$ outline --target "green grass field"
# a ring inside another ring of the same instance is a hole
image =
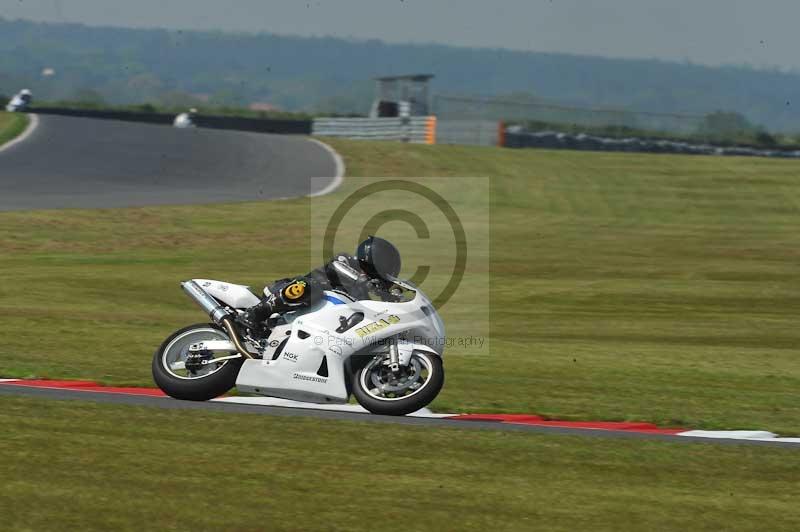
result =
[[[0,412],[0,518],[3,530],[314,530],[371,531],[388,528],[409,531],[520,530],[605,530],[614,531],[671,530],[797,530],[800,526],[796,495],[800,464],[793,449],[615,440],[458,429],[438,429],[250,415],[178,411],[76,402],[2,397]]]
[[[8,113],[0,110],[0,147],[23,132],[28,123],[28,119],[26,115],[17,113]]]
[[[350,176],[484,176],[491,179],[490,269],[467,278],[462,290],[467,294],[489,274],[491,291],[491,354],[466,350],[446,359],[447,383],[434,407],[440,410],[480,412],[533,412],[569,419],[640,420],[699,428],[763,428],[790,434],[800,434],[800,333],[796,325],[800,302],[800,167],[797,162],[760,159],[619,154],[350,142],[331,142],[345,156]],[[221,278],[254,285],[307,270],[309,263],[309,199],[263,203],[108,210],[76,210],[0,213],[0,318],[3,324],[0,373],[6,377],[88,378],[116,384],[151,385],[149,362],[152,351],[173,329],[205,318],[179,290],[178,281],[193,277]],[[487,320],[485,306],[449,306],[442,312],[452,334],[468,334],[471,321]],[[448,196],[464,202],[479,201],[457,185]],[[341,190],[322,201],[340,202],[354,185],[347,181]]]
[[[334,141],[352,176],[485,176],[491,179],[488,269],[480,261],[443,314],[450,334],[469,334],[486,319],[487,304],[463,305],[490,281],[491,354],[471,347],[447,353],[447,385],[434,406],[442,410],[546,413],[560,418],[652,421],[707,428],[761,428],[800,434],[798,334],[794,325],[800,301],[797,228],[800,192],[796,162],[754,159],[577,153]],[[372,530],[389,527],[405,530],[798,530],[800,521],[795,495],[800,463],[793,449],[576,437],[180,411],[0,396],[0,527],[4,530]],[[88,378],[116,384],[151,385],[149,362],[152,351],[171,330],[205,318],[179,290],[177,282],[190,277],[216,277],[255,285],[304,270],[309,266],[310,200],[262,203],[110,210],[76,210],[0,213],[0,331],[0,377]],[[446,183],[448,200],[463,206],[487,201],[456,179]],[[336,206],[361,180],[349,179],[333,196],[314,200],[314,208]],[[415,249],[404,248],[410,267],[423,259]],[[481,224],[467,220],[467,234],[483,236]]]

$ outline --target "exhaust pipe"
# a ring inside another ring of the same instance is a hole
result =
[[[243,346],[232,322],[231,318],[232,314],[221,305],[211,296],[206,292],[194,281],[181,282],[181,286],[185,293],[203,309],[211,318],[216,323],[224,327],[238,351],[243,357],[251,359],[255,357]]]
[[[216,324],[221,324],[225,318],[230,316],[230,313],[211,296],[206,292],[194,281],[188,281],[180,284],[186,294],[198,304],[212,319]]]

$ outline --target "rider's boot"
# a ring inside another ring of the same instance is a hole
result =
[[[263,299],[260,303],[248,309],[241,315],[239,319],[247,328],[256,333],[264,333],[269,329],[263,324],[274,312],[274,297],[268,297]]]
[[[267,290],[268,294],[264,297],[260,303],[247,309],[239,319],[248,328],[256,332],[262,332],[266,330],[263,323],[274,313],[280,314],[303,307],[307,306],[312,299],[308,290],[309,281],[303,278],[280,280]],[[314,293],[320,291],[315,289]]]

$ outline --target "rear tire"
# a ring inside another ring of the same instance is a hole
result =
[[[374,363],[370,362],[355,371],[352,380],[352,393],[360,405],[372,413],[380,415],[401,416],[416,412],[431,403],[439,393],[444,383],[444,372],[442,360],[439,356],[422,352],[415,352],[411,359],[418,356],[428,369],[428,376],[424,383],[417,391],[405,397],[393,398],[381,398],[376,396],[375,392],[366,388],[371,385],[370,372],[374,370]]]
[[[176,399],[195,401],[206,401],[221,396],[234,387],[239,371],[244,360],[241,358],[224,361],[216,370],[206,375],[193,378],[180,377],[165,366],[166,360],[165,354],[167,350],[181,349],[181,341],[186,338],[185,342],[191,342],[190,337],[202,338],[204,336],[215,337],[219,339],[229,339],[227,333],[220,327],[214,324],[197,324],[186,327],[175,332],[166,339],[155,353],[152,362],[152,372],[155,383],[164,393]]]

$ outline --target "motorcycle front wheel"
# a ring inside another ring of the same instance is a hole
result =
[[[167,338],[155,353],[152,362],[152,373],[155,382],[162,391],[173,398],[194,401],[206,401],[220,396],[234,387],[243,359],[239,358],[198,366],[190,364],[188,369],[186,365],[190,345],[200,342],[211,340],[230,340],[224,329],[214,324],[196,324],[179,330]],[[206,356],[210,359],[232,355],[228,352],[213,353],[209,351]]]
[[[377,357],[353,374],[352,393],[360,405],[374,414],[398,416],[406,415],[422,409],[435,399],[444,384],[444,371],[441,357],[423,352],[414,352],[407,367],[402,365],[399,372],[392,372],[388,364],[388,357]]]

